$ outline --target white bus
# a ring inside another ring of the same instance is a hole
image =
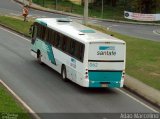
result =
[[[101,87],[118,88],[123,87],[124,81],[125,70],[126,52],[126,43],[122,40],[120,40],[111,36],[82,25],[71,20],[67,18],[39,18],[35,20],[32,29],[32,39],[31,54],[41,63],[43,62],[61,74],[64,81],[70,80],[84,87],[97,87],[95,88]]]

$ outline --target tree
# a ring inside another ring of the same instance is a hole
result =
[[[156,4],[158,0],[126,0],[126,8],[127,10],[132,12],[143,13],[147,14],[156,13]]]
[[[114,7],[118,4],[116,3],[120,0],[104,0],[104,5],[109,5],[113,7]],[[100,5],[101,4],[101,0],[95,0],[94,3],[95,4]]]

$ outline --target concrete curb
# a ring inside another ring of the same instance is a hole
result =
[[[126,75],[125,86],[125,88],[135,93],[146,100],[147,101],[151,103],[156,106],[156,107],[160,109],[160,91],[153,88],[134,78],[128,75]]]
[[[156,33],[160,34],[160,29],[159,29],[155,31],[157,32]]]
[[[41,11],[52,13],[58,14],[71,16],[74,17],[78,17],[79,19],[83,19],[83,16],[81,15],[74,14],[61,11],[54,10],[42,7],[33,3],[32,4],[30,7],[30,8]],[[95,18],[89,17],[90,20],[96,20],[110,22],[123,23],[127,24],[131,24],[146,25],[151,25],[160,26],[160,24],[158,23],[149,23],[137,22],[127,21],[117,20],[107,19]],[[23,4],[22,0],[13,0],[21,4],[22,6]]]
[[[0,26],[8,29],[18,34],[27,38],[30,38],[30,36],[24,34],[15,30],[12,28],[5,25],[1,23],[0,22]]]
[[[11,95],[13,95],[14,98],[25,108],[34,119],[41,119],[28,105],[14,92],[9,86],[4,83],[6,82],[3,82],[0,78],[0,84],[1,84],[8,90]]]

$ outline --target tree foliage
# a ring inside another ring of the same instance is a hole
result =
[[[104,5],[113,6],[111,7],[116,7],[120,5],[125,7],[125,9],[132,12],[145,13],[147,14],[152,13],[157,13],[155,12],[160,11],[160,0],[103,0]],[[102,0],[95,0],[93,4],[99,6],[101,6],[102,2]]]

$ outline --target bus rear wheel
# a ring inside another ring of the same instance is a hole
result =
[[[63,64],[61,71],[61,76],[63,81],[67,82],[68,81],[67,77],[66,68]]]

